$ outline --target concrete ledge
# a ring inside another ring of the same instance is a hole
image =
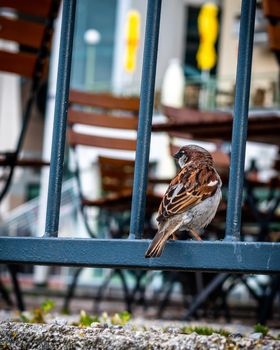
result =
[[[280,348],[280,341],[266,338],[242,337],[238,335],[234,335],[226,337],[216,334],[209,336],[204,336],[194,333],[186,335],[179,333],[179,328],[159,329],[138,330],[128,325],[124,327],[118,326],[111,326],[96,324],[87,328],[81,328],[73,326],[57,324],[31,324],[11,322],[2,322],[0,325],[0,349],[19,350],[68,350],[81,349],[85,350],[90,349],[125,349],[130,350],[143,349],[188,349],[213,350],[217,349],[221,350],[228,349],[253,349],[257,348],[269,350]]]

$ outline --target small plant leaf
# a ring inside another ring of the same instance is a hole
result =
[[[105,323],[109,321],[109,317],[107,313],[108,312],[103,312],[101,316],[102,323],[103,322]]]
[[[91,316],[88,314],[83,310],[81,310],[80,315],[79,326],[85,327],[89,327],[92,323],[96,322],[100,322],[97,316]]]
[[[49,313],[55,306],[55,302],[52,300],[49,299],[45,301],[41,304],[40,308],[43,312],[44,313]]]
[[[111,322],[112,324],[117,325],[123,326],[124,325],[131,319],[131,314],[127,311],[122,311],[124,312],[117,313],[112,317]]]
[[[268,334],[269,330],[270,329],[266,326],[262,325],[259,323],[257,323],[254,327],[254,331],[258,333],[262,333],[264,337],[265,336]]]
[[[32,323],[46,323],[44,316],[44,313],[41,308],[38,308],[34,309],[32,313],[32,317],[30,321]]]
[[[27,317],[24,313],[20,313],[19,316],[21,322],[26,323],[30,323],[31,322],[30,318]]]
[[[124,322],[128,322],[131,318],[131,314],[127,311],[124,311],[120,313],[120,317]]]
[[[181,328],[181,332],[184,334],[190,334],[195,332],[196,333],[200,335],[204,335],[209,336],[213,334],[214,333],[219,334],[223,336],[227,336],[230,334],[227,330],[223,329],[215,329],[210,327],[196,326],[187,326]]]

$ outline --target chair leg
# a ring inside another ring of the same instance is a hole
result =
[[[124,275],[124,271],[120,270],[121,269],[116,269],[115,271],[119,276],[121,280],[124,292],[124,294],[126,305],[126,311],[129,311],[127,312],[132,313],[132,299],[129,292],[129,288],[128,288],[126,280]]]
[[[146,282],[142,288],[142,294],[143,294],[141,298],[142,298],[143,302],[142,307],[143,305],[143,311],[147,311],[150,303],[149,302],[146,297],[146,290],[150,283],[152,282],[153,278],[153,273],[149,274],[147,274],[147,276]],[[145,272],[147,273],[147,271]]]
[[[227,294],[226,292],[221,290],[221,294],[219,298],[219,303],[216,303],[214,311],[214,316],[216,320],[219,316],[219,315],[223,314],[225,319],[226,319],[226,322],[229,323],[231,322],[231,316],[229,308],[227,301]]]
[[[168,305],[171,293],[172,293],[174,287],[174,283],[177,279],[177,273],[175,272],[176,273],[172,273],[169,279],[166,284],[167,284],[167,286],[165,294],[162,300],[159,305],[157,314],[157,318],[161,318],[164,310],[167,305]]]
[[[115,270],[111,270],[109,274],[105,279],[104,281],[98,289],[96,294],[94,306],[94,312],[95,314],[99,314],[100,312],[100,303],[104,294],[104,292],[108,286],[108,285],[116,271]]]
[[[145,285],[144,288],[141,284],[141,282],[143,278],[146,274],[146,271],[135,271],[136,277],[136,283],[134,287],[132,292],[132,296],[134,300],[136,299],[136,295],[139,294],[139,299],[138,297],[137,303],[142,304],[146,303],[145,302]]]
[[[1,280],[0,281],[0,292],[4,300],[9,307],[12,307],[13,305],[13,303],[9,295],[9,294],[5,288]]]
[[[24,303],[22,295],[22,290],[21,292],[20,286],[18,282],[17,275],[17,267],[14,265],[7,265],[9,271],[11,276],[12,280],[13,287],[17,302],[17,306],[20,311],[24,311],[25,309]]]
[[[227,297],[231,291],[235,286],[236,285],[237,275],[236,277],[232,283],[227,289],[226,291],[222,291],[222,308],[224,312],[224,316],[228,324],[229,323],[231,322],[231,317],[230,310],[229,306],[227,302]]]
[[[229,278],[230,274],[222,273],[220,273],[214,278],[200,294],[198,294],[194,301],[190,306],[189,310],[188,311],[184,317],[185,320],[189,320],[192,316],[198,309],[207,299],[212,293],[224,283],[227,278]]]
[[[273,306],[274,300],[277,294],[280,290],[280,277],[278,274],[277,276],[273,276],[271,281],[270,288],[270,292],[266,294],[263,298],[261,298],[262,303],[261,301],[259,308],[259,323],[265,325],[270,316],[271,317],[272,317],[273,311]]]
[[[74,295],[75,289],[77,284],[78,278],[83,268],[78,268],[75,272],[71,283],[67,291],[67,293],[64,302],[63,309],[62,307],[63,312],[68,312],[69,310],[69,306],[70,302]]]
[[[96,295],[95,300],[95,302],[94,313],[99,314],[100,312],[100,308],[99,310],[100,303],[104,294],[104,292],[112,278],[114,274],[117,274],[120,278],[122,283],[124,294],[126,305],[126,310],[131,313],[132,311],[132,299],[130,295],[129,291],[123,271],[119,269],[114,269],[116,270],[111,270],[109,275],[107,276],[105,280],[99,288]]]

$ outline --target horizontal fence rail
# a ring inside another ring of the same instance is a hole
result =
[[[144,259],[144,253],[151,241],[145,240],[127,240],[118,239],[110,240],[54,238],[45,239],[37,238],[1,238],[0,253],[0,262],[51,265],[85,266],[129,268],[172,270],[187,270],[222,271],[257,273],[257,272],[268,273],[279,272],[280,244],[253,242],[205,241],[201,242],[193,241],[185,242],[181,241],[167,242],[162,258],[150,259]]]
[[[144,254],[150,241],[137,239],[142,236],[145,210],[145,198],[153,106],[161,1],[162,0],[148,0],[141,92],[140,111],[134,185],[130,231],[130,239],[114,239],[110,240],[61,238],[57,237],[58,231],[64,149],[72,49],[76,0],[63,0],[63,8],[58,81],[55,108],[55,116],[49,186],[46,231],[43,238],[32,238],[0,237],[0,263],[14,263],[50,265],[85,266],[172,270],[192,270],[261,273],[280,273],[280,243],[248,242],[240,242],[241,205],[244,176],[244,167],[251,71],[256,0],[243,0],[242,4],[235,102],[232,144],[232,150],[226,233],[226,239],[222,241],[205,241],[201,242],[187,241],[167,242],[163,255],[155,259],[145,259]]]

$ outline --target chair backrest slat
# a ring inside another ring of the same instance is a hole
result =
[[[117,159],[101,156],[99,156],[98,159],[100,171],[100,176],[102,188],[103,192],[114,192],[116,193],[125,190],[132,190],[133,183],[134,167],[134,160],[121,159]]]
[[[262,1],[262,5],[263,11],[265,16],[271,18],[280,18],[280,11],[279,0],[264,0]]]
[[[108,94],[92,93],[84,92],[71,89],[69,97],[68,122],[69,130],[68,137],[70,146],[76,146],[80,145],[117,150],[136,151],[136,134],[132,136],[127,133],[127,138],[117,137],[110,135],[99,136],[99,127],[112,129],[137,131],[138,124],[139,98],[119,97]],[[78,131],[73,127],[78,124],[85,125],[98,128],[93,130],[91,134],[80,130]]]
[[[41,44],[44,32],[44,25],[28,21],[17,19],[8,18],[0,15],[0,26],[1,30],[0,33],[1,39],[4,39],[17,42],[19,44],[28,46],[36,48],[39,48]]]
[[[139,98],[119,97],[108,94],[93,93],[71,90],[69,97],[68,120],[68,142],[71,147],[84,146],[99,148],[113,153],[111,157],[98,156],[98,162],[99,166],[102,191],[106,193],[118,193],[124,190],[132,191],[134,167],[134,160],[121,159],[117,151],[126,151],[130,152],[133,159],[136,148],[136,132],[138,125]],[[114,129],[123,132],[120,136]],[[100,134],[100,128],[103,128],[102,133],[102,137]],[[104,129],[108,129],[108,134]],[[89,125],[89,128],[84,127]]]
[[[72,109],[70,107],[68,114],[68,124],[78,124],[94,126],[100,127],[104,127],[118,129],[133,130],[137,130],[138,120],[136,117],[126,116],[118,116],[116,117],[108,114],[91,112],[86,112],[78,110]]]
[[[90,107],[103,108],[107,110],[120,110],[133,112],[138,115],[139,109],[139,98],[127,97],[119,97],[113,96],[109,94],[94,94],[75,90],[71,90],[69,96],[69,100],[70,104],[78,104],[88,106]]]
[[[269,45],[272,50],[280,51],[280,24],[276,25],[269,24],[267,28],[268,32],[269,40]]]
[[[60,0],[0,0],[0,38],[4,44],[1,48],[0,55],[0,71],[18,74],[30,78],[38,80],[42,79],[47,68],[49,51],[52,35],[54,18],[56,17]],[[10,49],[10,45],[5,45],[6,42],[18,44],[18,50]],[[10,9],[14,16],[8,14]]]
[[[52,4],[52,0],[1,0],[0,5],[0,7],[5,8],[15,9],[18,12],[24,14],[31,15],[39,17],[47,17],[50,11],[51,6]]]
[[[36,60],[36,55],[29,53],[15,53],[3,51],[0,50],[0,71],[4,71],[12,73],[14,73],[27,77],[31,78],[33,76]]]
[[[78,133],[69,128],[68,133],[68,141],[70,146],[75,146],[79,145],[95,147],[102,148],[118,150],[132,151],[136,151],[136,140],[128,139],[124,139],[105,137],[93,135]]]

